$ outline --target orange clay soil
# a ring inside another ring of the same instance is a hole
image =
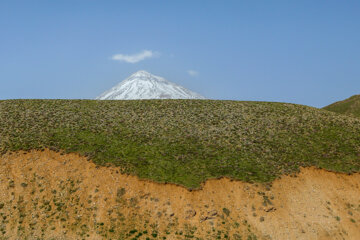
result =
[[[203,185],[201,190],[190,191],[182,187],[171,184],[160,184],[120,174],[119,169],[112,167],[98,167],[87,159],[76,154],[62,154],[46,150],[7,154],[0,157],[0,239],[237,239],[360,239],[360,174],[346,175],[313,168],[302,169],[296,177],[285,176],[275,181],[270,185],[245,183],[224,178],[209,180]]]

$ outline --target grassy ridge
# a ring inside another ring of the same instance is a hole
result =
[[[95,162],[102,165],[111,164],[122,167],[124,172],[160,182],[170,182],[184,185],[189,188],[197,188],[201,182],[209,178],[228,176],[239,180],[263,182],[270,181],[282,174],[291,173],[298,170],[299,166],[316,166],[336,171],[347,172],[360,171],[360,120],[305,106],[281,103],[196,100],[99,101],[91,100],[0,100],[0,152],[48,148],[70,152],[76,152],[88,156]]]
[[[348,115],[355,117],[360,117],[360,95],[355,95],[351,97],[342,101],[336,102],[328,106],[324,107],[324,109],[330,111]]]

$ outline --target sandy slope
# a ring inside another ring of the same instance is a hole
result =
[[[297,177],[285,176],[269,185],[251,184],[230,180],[226,178],[206,181],[201,190],[191,192],[182,187],[171,184],[159,184],[120,174],[117,168],[107,167],[97,167],[86,159],[75,154],[62,154],[46,150],[42,152],[34,151],[27,153],[20,152],[5,155],[0,158],[0,239],[53,239],[165,239],[251,239],[360,239],[360,174],[346,175],[310,168],[301,170]]]

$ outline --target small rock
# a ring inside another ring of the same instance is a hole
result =
[[[201,216],[200,218],[200,222],[202,222],[208,220],[214,219],[217,215],[218,214],[216,210],[211,210],[213,211],[209,211],[207,216]]]
[[[276,208],[275,207],[271,207],[267,209],[264,209],[265,212],[272,212],[276,210]]]
[[[203,222],[209,219],[209,217],[207,216],[203,216],[201,217],[200,218],[200,222]]]
[[[213,211],[209,211],[208,214],[210,217],[218,216],[216,215],[218,214],[216,210],[211,210]]]
[[[196,215],[196,211],[192,209],[188,210],[185,212],[185,219],[189,219],[195,216]]]

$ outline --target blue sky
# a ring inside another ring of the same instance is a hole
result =
[[[289,102],[319,107],[360,93],[360,1],[235,1],[187,0],[161,1],[151,0],[137,1],[64,0],[32,1],[1,0],[0,8],[0,99],[29,98],[93,98],[122,80],[135,71],[143,69],[177,83],[212,99],[252,100]],[[141,61],[142,52],[148,57]]]

